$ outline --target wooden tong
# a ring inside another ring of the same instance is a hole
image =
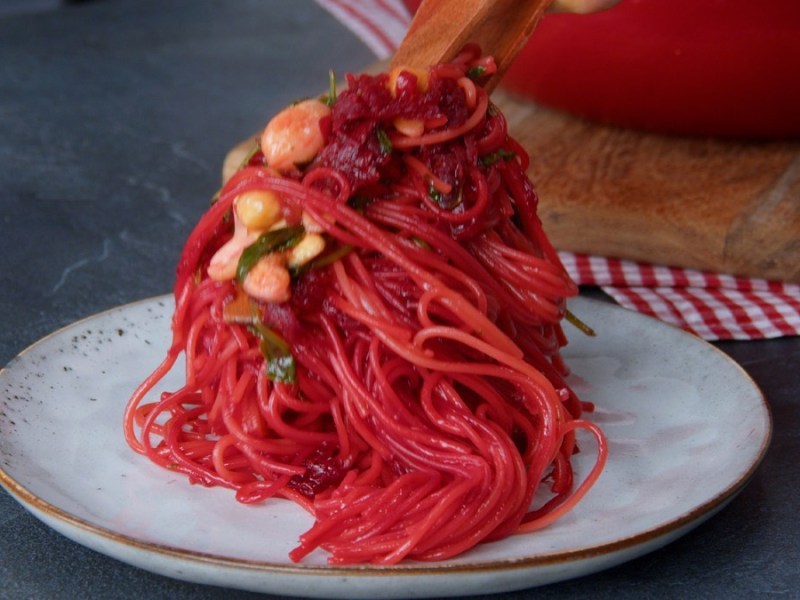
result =
[[[553,0],[423,0],[400,47],[391,61],[391,66],[403,66],[424,69],[453,58],[466,44],[471,42],[479,44],[484,54],[493,56],[497,65],[497,72],[489,79],[484,87],[490,92],[495,87],[517,54],[525,44],[539,20]],[[227,180],[238,168],[242,160],[253,147],[253,138],[249,138],[232,149],[226,157],[223,166],[223,181]],[[597,0],[605,3],[610,0]]]
[[[391,67],[405,66],[423,69],[453,59],[466,43],[477,43],[485,55],[493,55],[498,69],[485,86],[489,92],[495,87],[516,56],[523,47],[552,0],[423,0],[417,11],[404,39],[391,61]]]

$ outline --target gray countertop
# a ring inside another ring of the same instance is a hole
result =
[[[0,14],[0,323],[0,365],[54,329],[108,308],[170,291],[176,258],[186,236],[219,183],[221,160],[231,146],[260,128],[271,114],[298,97],[326,89],[328,69],[357,70],[374,60],[370,51],[312,1],[242,0],[96,0],[45,10]],[[800,338],[770,341],[717,343],[761,385],[774,413],[774,437],[766,459],[744,491],[714,518],[663,549],[596,575],[532,590],[501,594],[497,598],[551,598],[800,597],[800,521],[796,518],[800,447]],[[254,595],[173,580],[131,567],[69,541],[30,516],[6,491],[0,491],[0,598],[248,598]]]

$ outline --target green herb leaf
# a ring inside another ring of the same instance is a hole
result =
[[[596,332],[587,324],[570,311],[566,309],[565,319],[583,333],[588,336],[592,337],[596,335]]]
[[[332,264],[344,257],[354,250],[353,246],[347,244],[343,244],[334,250],[317,258],[306,265],[307,270],[321,268]]]
[[[270,380],[285,383],[293,384],[296,380],[296,365],[288,343],[277,333],[266,325],[259,319],[250,329],[260,340],[260,350],[265,359],[267,376]]]
[[[463,186],[459,186],[454,197],[453,193],[446,195],[436,189],[431,181],[428,188],[428,195],[440,208],[447,210],[453,210],[463,202]]]
[[[485,74],[486,68],[482,66],[476,66],[469,69],[467,73],[467,77],[473,80],[478,80]]]
[[[442,193],[435,188],[433,182],[429,182],[428,189],[428,196],[435,202],[440,206],[442,205]]]
[[[337,98],[337,94],[336,77],[335,72],[331,69],[329,72],[329,91],[327,96],[323,97],[323,101],[328,107],[332,107],[335,103]]]
[[[410,239],[414,244],[421,248],[425,250],[431,250],[432,248],[430,244],[425,240],[422,239],[415,236],[412,236]]]
[[[236,276],[238,281],[242,282],[249,272],[262,257],[273,252],[285,250],[290,248],[297,244],[303,236],[304,230],[303,226],[294,226],[264,233],[252,244],[243,250],[237,266]]]
[[[382,128],[376,129],[376,133],[381,149],[384,154],[390,154],[393,149],[391,141],[389,137],[386,132]]]
[[[485,156],[480,157],[479,161],[482,166],[486,167],[496,163],[502,160],[510,160],[516,157],[515,153],[502,148]]]
[[[296,380],[296,365],[293,357],[290,353],[289,355],[277,356],[272,358],[267,361],[267,375],[270,380],[284,383],[293,384]]]

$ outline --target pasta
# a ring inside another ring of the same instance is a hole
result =
[[[536,217],[537,196],[525,173],[529,157],[508,134],[505,120],[480,85],[495,65],[471,45],[453,61],[424,70],[400,69],[377,75],[347,75],[347,90],[290,106],[266,126],[259,147],[220,192],[187,239],[177,270],[171,346],[163,362],[134,393],[126,408],[124,430],[129,446],[161,466],[186,474],[191,483],[232,488],[239,502],[256,503],[279,497],[300,504],[315,520],[290,556],[295,562],[322,548],[331,564],[393,564],[403,560],[440,560],[463,553],[478,544],[544,528],[573,507],[598,477],[607,456],[603,434],[583,416],[588,407],[568,387],[559,351],[567,341],[561,328],[567,298],[577,293]],[[577,430],[587,430],[597,439],[597,461],[582,482],[572,481]],[[185,384],[146,403],[145,399],[182,355],[185,361]],[[534,496],[543,489],[550,498],[533,508]]]

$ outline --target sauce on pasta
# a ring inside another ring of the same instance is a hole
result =
[[[566,342],[561,326],[567,298],[577,293],[535,215],[538,200],[526,173],[529,159],[522,147],[509,136],[505,120],[480,85],[495,65],[470,45],[452,62],[421,71],[401,69],[377,75],[349,75],[344,92],[290,106],[266,127],[259,148],[225,185],[189,236],[178,264],[171,346],[164,361],[131,396],[123,426],[129,446],[162,467],[184,473],[192,483],[231,488],[239,502],[256,503],[279,497],[300,504],[315,521],[290,556],[296,561],[321,548],[331,564],[393,564],[403,560],[440,560],[463,553],[478,544],[545,527],[574,506],[598,477],[607,453],[603,435],[584,415],[588,408],[567,385],[560,350]],[[593,433],[599,449],[595,467],[581,482],[573,481],[572,456],[577,452],[576,429]],[[179,389],[150,394],[183,355],[186,382]]]

